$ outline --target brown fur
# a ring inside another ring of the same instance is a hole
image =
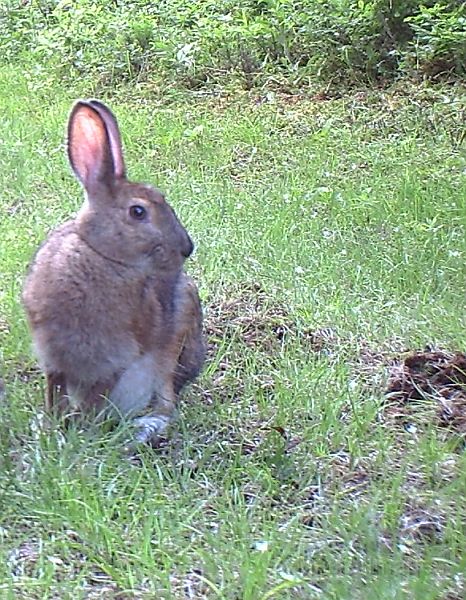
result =
[[[53,231],[37,253],[26,279],[23,292],[23,300],[39,361],[47,376],[47,408],[62,413],[74,405],[85,415],[101,411],[108,396],[123,414],[134,414],[151,404],[153,415],[171,417],[178,393],[185,384],[197,376],[203,364],[202,313],[196,286],[183,270],[184,259],[191,254],[193,246],[189,236],[160,192],[153,187],[129,182],[126,178],[118,125],[107,107],[96,101],[76,103],[70,115],[68,148],[71,166],[85,189],[87,198],[77,217]]]

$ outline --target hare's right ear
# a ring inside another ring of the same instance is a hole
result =
[[[68,130],[68,154],[70,163],[75,174],[87,191],[91,193],[97,191],[97,187],[104,186],[108,188],[112,187],[116,179],[124,178],[124,164],[121,147],[120,137],[115,119],[109,110],[99,103],[79,101],[74,106],[69,117]]]

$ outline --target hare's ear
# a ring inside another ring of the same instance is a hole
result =
[[[116,119],[108,107],[98,100],[90,100],[89,102],[92,106],[99,114],[105,123],[109,137],[110,149],[112,155],[116,178],[125,178],[125,163],[124,165],[121,137]]]
[[[113,118],[115,130],[110,132],[104,117],[90,102],[78,101],[73,108],[70,115],[68,126],[68,156],[74,172],[79,180],[88,192],[96,191],[96,186],[112,187],[116,180],[124,175],[124,166],[118,129]]]

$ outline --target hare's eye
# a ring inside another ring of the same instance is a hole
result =
[[[146,209],[143,207],[138,205],[134,205],[130,207],[129,212],[130,216],[135,219],[138,220],[143,220],[146,215]]]

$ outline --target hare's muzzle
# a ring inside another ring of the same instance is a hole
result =
[[[187,233],[186,235],[187,240],[186,238],[184,245],[183,243],[182,251],[182,255],[187,258],[193,253],[194,249],[194,245],[189,235]]]

